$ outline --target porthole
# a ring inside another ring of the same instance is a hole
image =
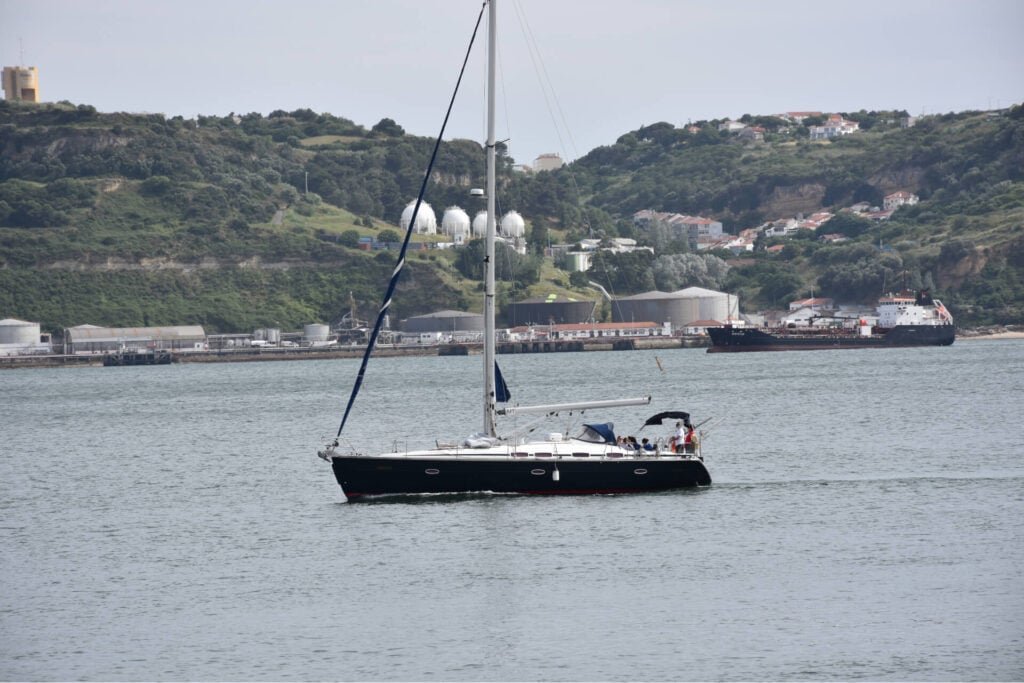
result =
[[[643,475],[647,474],[648,470],[643,468],[639,468],[634,470],[634,474],[639,475]]]
[[[424,471],[428,475],[435,475],[439,474],[439,470],[435,468],[429,468]]]
[[[537,475],[543,475],[547,472],[543,469],[533,469],[530,474]]]

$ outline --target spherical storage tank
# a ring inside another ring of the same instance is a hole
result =
[[[0,320],[0,344],[37,344],[40,340],[40,324],[13,319]]]
[[[479,211],[475,216],[472,222],[472,233],[473,237],[482,237],[486,235],[487,217],[487,211]]]
[[[446,209],[442,219],[442,230],[444,234],[454,237],[467,237],[471,228],[470,220],[466,212],[457,206],[452,206]]]
[[[501,235],[508,237],[522,237],[525,233],[525,222],[521,215],[515,211],[508,211],[502,218],[500,224]]]
[[[419,234],[436,234],[437,228],[437,223],[435,214],[431,206],[426,202],[422,202],[417,216],[416,225],[414,231]],[[400,225],[403,230],[408,230],[416,204],[413,200],[405,208],[402,213]]]
[[[330,329],[329,325],[323,324],[308,324],[304,326],[303,339],[308,342],[322,342],[330,340]]]

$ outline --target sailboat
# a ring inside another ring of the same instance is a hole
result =
[[[489,0],[484,7],[488,10],[487,107],[487,213],[484,310],[483,397],[483,426],[480,432],[454,442],[437,441],[434,448],[372,454],[342,450],[339,441],[366,372],[366,368],[404,264],[406,249],[444,131],[443,124],[399,255],[336,437],[317,453],[331,465],[338,484],[349,501],[384,495],[490,493],[555,494],[633,493],[711,485],[711,477],[705,465],[699,438],[685,446],[660,439],[642,449],[616,435],[612,422],[587,422],[573,435],[567,431],[547,432],[542,437],[498,434],[497,417],[532,413],[550,417],[566,414],[585,415],[590,411],[651,404],[651,396],[631,398],[526,406],[515,405],[495,360],[495,245],[496,223],[495,126],[496,0]],[[658,425],[667,419],[689,428],[690,414],[682,410],[655,413],[643,426]]]

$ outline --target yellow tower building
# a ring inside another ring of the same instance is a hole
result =
[[[38,82],[38,71],[35,66],[29,67],[4,67],[2,73],[2,81],[5,99],[30,102],[40,102]]]

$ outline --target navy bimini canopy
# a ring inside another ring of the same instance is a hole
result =
[[[661,425],[663,419],[670,419],[681,420],[685,425],[690,426],[690,417],[689,413],[680,411],[669,411],[656,414],[648,419],[643,426],[657,425]]]
[[[601,423],[599,424],[583,424],[584,429],[583,433],[579,438],[581,440],[596,443],[604,443],[615,444],[616,440],[613,423]]]

